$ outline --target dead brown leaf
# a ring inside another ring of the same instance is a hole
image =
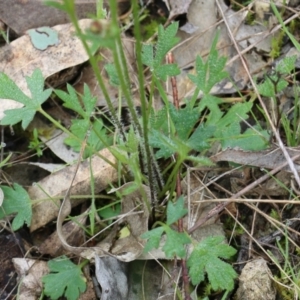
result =
[[[76,169],[76,165],[72,165],[50,175],[45,178],[28,189],[28,192],[32,200],[39,200],[37,204],[33,205],[33,216],[30,230],[33,231],[45,225],[49,222],[57,217],[60,205],[60,201],[58,198],[63,197],[71,184],[72,178]],[[98,156],[92,156],[91,163],[93,170],[96,193],[106,188],[108,183],[114,182],[117,178],[117,170]],[[77,175],[72,188],[72,195],[79,195],[90,194],[90,184],[91,178],[89,161],[87,160],[80,164]],[[104,149],[98,153],[114,164],[115,163],[115,159],[108,149]],[[72,201],[72,205],[78,205],[81,201]]]
[[[123,197],[122,201],[123,205],[123,216],[119,222],[126,222],[130,228],[130,234],[125,237],[121,237],[117,238],[116,233],[117,233],[116,228],[102,241],[94,247],[75,247],[70,245],[66,240],[66,238],[62,230],[62,225],[64,220],[69,214],[71,210],[70,196],[71,192],[70,187],[67,191],[59,212],[57,219],[57,233],[62,244],[65,249],[74,254],[89,259],[94,259],[96,255],[101,257],[104,256],[113,256],[119,260],[128,262],[134,260],[139,257],[143,249],[144,240],[140,239],[140,235],[147,230],[149,213],[145,201],[148,201],[149,197],[149,188],[141,185],[142,193],[140,189],[134,191]],[[120,191],[127,187],[132,183],[129,183],[119,189]],[[130,208],[130,212],[126,210]],[[147,197],[145,200],[143,196]],[[128,203],[125,206],[124,203]]]
[[[274,169],[280,165],[286,162],[285,156],[283,154],[280,148],[271,148],[271,149],[260,151],[246,151],[239,149],[227,149],[209,158],[214,162],[228,161],[243,165],[255,166],[261,168]],[[288,146],[286,149],[290,157],[292,157],[300,154],[300,147],[296,147],[292,148]],[[296,161],[294,164],[297,171],[300,172],[300,166],[296,159]],[[287,172],[291,172],[289,166],[286,166],[281,169]]]
[[[18,291],[18,298],[22,300],[35,299],[39,298],[42,293],[43,288],[42,279],[43,276],[49,273],[49,269],[47,265],[47,262],[43,261],[39,261],[31,259],[21,258],[13,258],[12,260],[15,268],[20,278],[22,278],[22,282]]]
[[[4,58],[0,62],[0,71],[9,76],[19,87],[24,93],[30,96],[30,92],[26,84],[25,76],[30,76],[36,68],[40,69],[45,79],[54,74],[60,71],[80,64],[88,60],[88,57],[79,38],[75,36],[75,28],[70,24],[66,24],[64,25],[57,25],[52,28],[58,32],[59,40],[59,44],[55,46],[50,47],[43,51],[36,49],[33,45],[28,35],[24,35],[11,43],[8,48],[6,48],[5,53],[9,53],[9,55],[4,54]],[[21,103],[11,100],[1,99],[0,116],[0,120],[3,118],[5,109],[13,109],[19,107],[23,107]],[[90,27],[92,20],[88,19],[79,20],[79,25],[83,31]]]

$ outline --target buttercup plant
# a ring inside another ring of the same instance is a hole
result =
[[[53,89],[44,89],[44,79],[40,70],[36,70],[26,80],[32,97],[24,94],[19,88],[6,74],[0,73],[0,98],[14,100],[22,103],[24,107],[6,111],[0,125],[12,125],[21,122],[22,128],[26,128],[38,112],[69,136],[64,142],[79,151],[88,130],[90,131],[84,156],[87,157],[106,147],[110,147],[113,143],[112,132],[120,137],[115,139],[115,147],[110,149],[124,168],[123,173],[135,181],[135,188],[140,188],[143,183],[150,187],[151,199],[146,199],[148,208],[152,213],[153,228],[141,236],[148,241],[144,251],[149,251],[160,246],[162,235],[166,235],[166,241],[162,249],[169,258],[176,257],[186,259],[191,283],[196,285],[203,281],[206,274],[213,290],[232,290],[237,275],[231,266],[222,260],[230,259],[236,252],[233,248],[223,243],[224,238],[219,236],[206,238],[199,243],[193,240],[188,233],[175,231],[172,226],[177,223],[188,212],[184,208],[184,197],[179,194],[174,204],[172,200],[176,186],[176,179],[178,174],[182,176],[181,172],[184,161],[200,166],[213,164],[204,154],[217,141],[223,149],[230,147],[236,147],[246,150],[262,150],[269,145],[269,132],[257,125],[242,131],[241,123],[250,116],[253,102],[233,103],[225,113],[223,100],[211,94],[211,90],[216,84],[229,77],[225,70],[226,58],[219,56],[217,49],[218,34],[214,39],[208,56],[205,61],[199,55],[196,59],[195,73],[189,75],[189,79],[195,84],[195,91],[191,99],[184,99],[185,105],[180,108],[169,102],[163,83],[169,78],[180,74],[180,70],[176,63],[166,64],[165,57],[179,41],[177,37],[178,23],[174,21],[166,28],[159,24],[157,40],[154,44],[143,44],[140,32],[137,1],[132,1],[133,28],[136,41],[137,87],[140,98],[140,111],[134,106],[129,74],[121,39],[121,31],[118,24],[117,7],[116,1],[110,0],[111,20],[95,20],[94,29],[86,32],[81,32],[75,12],[74,1],[64,0],[60,3],[50,1],[51,5],[67,12],[89,56],[94,72],[104,96],[114,129],[109,131],[105,126],[103,120],[96,115],[96,99],[86,84],[83,95],[79,95],[73,87],[68,84],[66,92],[58,89],[53,91],[62,101],[64,106],[76,113],[78,118],[72,121],[70,129],[64,127],[44,110],[42,106],[52,93]],[[121,96],[126,101],[130,122],[129,129],[125,128],[110,99],[107,91],[109,87],[104,82],[97,64],[97,49],[107,47],[112,51],[113,63],[107,64],[105,69],[110,79],[110,84],[118,86]],[[52,276],[44,277],[45,289],[46,294],[55,299],[64,294],[68,299],[76,299],[78,292],[85,290],[80,269],[67,262],[67,267],[71,269],[75,268],[79,291],[71,295],[68,288],[56,295],[50,288],[61,276]],[[167,205],[165,221],[156,222],[155,209],[159,202],[166,195],[171,195]],[[7,196],[14,191],[24,196],[19,198],[28,209],[30,201],[21,187],[15,185],[14,187],[3,191]],[[157,90],[164,104],[163,108],[156,111],[151,107]],[[145,91],[145,66],[150,74],[149,95]],[[267,82],[259,86],[261,94],[270,92]],[[159,161],[170,161],[167,170],[161,171]],[[52,273],[64,273],[53,260]],[[188,258],[186,249],[186,245],[193,245],[193,251]],[[5,213],[9,214],[16,211],[7,204]],[[97,14],[102,17],[106,14],[101,8]],[[29,225],[31,216],[27,215],[24,221]],[[18,218],[14,229],[21,226]],[[205,113],[204,121],[198,122]],[[201,101],[197,101],[201,92]]]

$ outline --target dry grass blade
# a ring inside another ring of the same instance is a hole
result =
[[[264,181],[268,179],[271,175],[275,174],[288,164],[288,162],[286,162],[274,169],[268,174],[265,175],[260,178],[247,186],[243,189],[241,190],[237,193],[230,197],[230,198],[234,199],[238,198],[252,189]],[[209,219],[213,216],[221,212],[225,207],[229,205],[230,201],[226,203],[222,203],[218,205],[212,210],[211,210],[205,218],[199,219],[195,225],[191,228],[190,228],[188,232],[191,233],[203,224]],[[292,162],[300,157],[300,153],[292,158]]]

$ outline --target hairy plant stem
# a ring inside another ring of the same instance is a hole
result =
[[[146,161],[146,166],[149,179],[149,184],[151,195],[151,202],[153,207],[152,216],[154,222],[154,208],[156,204],[156,198],[157,188],[159,188],[163,185],[160,181],[160,172],[157,164],[152,150],[149,144],[148,125],[148,116],[150,108],[146,98],[144,86],[144,77],[142,60],[141,53],[142,53],[141,34],[138,13],[138,4],[137,0],[133,0],[131,1],[133,13],[134,27],[134,34],[136,38],[136,55],[138,74],[139,90],[141,103],[142,121],[142,132],[143,144],[140,146],[144,148],[142,152]]]

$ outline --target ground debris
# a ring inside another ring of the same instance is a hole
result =
[[[266,262],[263,258],[259,258],[247,263],[242,272],[239,278],[239,287],[235,295],[235,300],[275,300],[276,296],[276,290],[274,286],[270,275],[271,273]]]

